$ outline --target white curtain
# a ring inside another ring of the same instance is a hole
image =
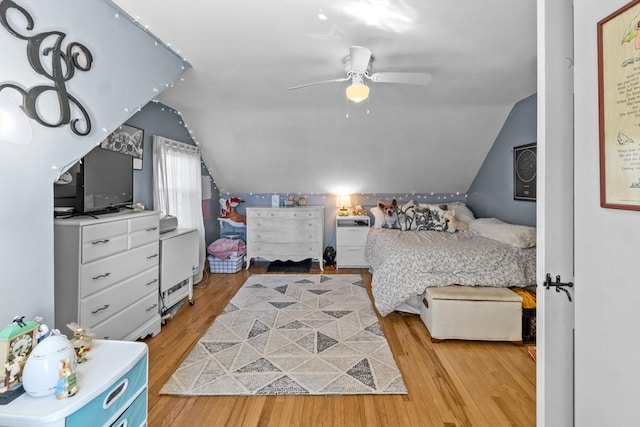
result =
[[[201,201],[202,195],[201,178],[200,151],[198,147],[155,135],[153,141],[154,205],[154,209],[160,211],[161,215],[171,215],[177,217],[179,227],[196,228],[200,234],[199,253],[200,268],[198,274],[194,276],[194,283],[201,281],[205,258],[205,234]]]

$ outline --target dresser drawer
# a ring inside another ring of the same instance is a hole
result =
[[[95,292],[96,292],[133,275],[158,265],[159,255],[159,243],[155,242],[142,247],[131,250],[80,266],[80,299],[84,298]]]
[[[127,405],[134,406],[139,410],[141,403],[136,403],[141,397],[144,402],[145,410],[147,398],[146,392],[147,376],[147,355],[146,355],[138,361],[135,366],[116,381],[105,391],[86,404],[79,410],[67,417],[65,421],[65,427],[103,426],[111,419],[116,416],[125,409]],[[129,427],[143,425],[139,423],[134,424],[129,424]],[[140,394],[136,399],[132,400],[139,392]],[[82,377],[78,379],[81,381]]]
[[[339,227],[337,231],[336,242],[338,246],[346,245],[347,246],[363,246],[366,244],[367,236],[369,231],[369,227]]]
[[[86,263],[118,253],[128,250],[127,249],[128,242],[126,233],[121,235],[118,235],[93,239],[82,243],[82,263]]]
[[[320,242],[311,242],[309,243],[299,243],[279,244],[275,243],[263,244],[257,243],[252,246],[252,250],[249,256],[257,256],[269,259],[292,260],[298,260],[308,258],[315,258],[322,249]]]
[[[146,426],[147,416],[147,404],[148,399],[146,387],[141,394],[136,399],[116,421],[109,426],[112,427],[123,427]]]
[[[319,238],[319,228],[299,229],[289,228],[291,229],[275,230],[261,230],[263,229],[250,230],[247,237],[249,242],[262,243],[294,243],[317,242]]]
[[[132,232],[129,235],[129,248],[133,248],[137,247],[153,242],[157,242],[159,239],[159,225],[146,227],[145,229]]]
[[[123,339],[141,325],[152,318],[158,315],[158,294],[154,292],[109,318],[105,321],[92,328],[97,339],[108,339],[119,340]]]
[[[321,209],[284,208],[270,208],[263,209],[247,208],[246,212],[247,214],[247,218],[277,218],[281,220],[288,219],[323,219],[323,210]]]
[[[80,325],[86,325],[91,328],[123,309],[133,301],[137,301],[142,298],[151,293],[157,293],[158,287],[158,267],[153,268],[131,278],[123,281],[94,294],[80,302]]]
[[[148,215],[142,217],[131,219],[129,221],[129,248],[136,247],[159,240],[159,217],[156,215]]]

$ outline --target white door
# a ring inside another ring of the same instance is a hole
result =
[[[567,427],[574,424],[573,379],[573,343],[574,313],[573,304],[566,293],[551,287],[548,291],[544,285],[545,275],[549,273],[554,283],[558,274],[563,282],[573,282],[574,266],[573,241],[573,59],[572,0],[538,0],[538,130],[537,220],[538,234],[537,275],[537,356],[537,425],[552,427],[560,426]],[[573,289],[565,288],[573,300]]]

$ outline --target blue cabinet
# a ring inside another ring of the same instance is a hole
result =
[[[146,425],[147,412],[148,353],[146,344],[138,342],[99,340],[94,340],[94,345],[87,355],[87,360],[78,366],[77,375],[78,393],[74,396],[60,400],[53,396],[35,398],[24,394],[9,404],[0,407],[0,427],[40,426],[44,427],[109,426]]]

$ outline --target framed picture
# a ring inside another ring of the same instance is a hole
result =
[[[597,24],[598,56],[599,133],[600,157],[600,205],[604,208],[640,210],[640,126],[638,126],[640,115],[640,0],[635,0],[603,19]]]
[[[536,201],[536,186],[537,164],[537,153],[536,142],[530,144],[514,147],[513,151],[514,177],[514,200]]]
[[[101,144],[102,148],[123,153],[133,156],[133,168],[138,170],[142,169],[142,161],[144,142],[144,134],[143,130],[127,125],[123,124],[106,138]]]

